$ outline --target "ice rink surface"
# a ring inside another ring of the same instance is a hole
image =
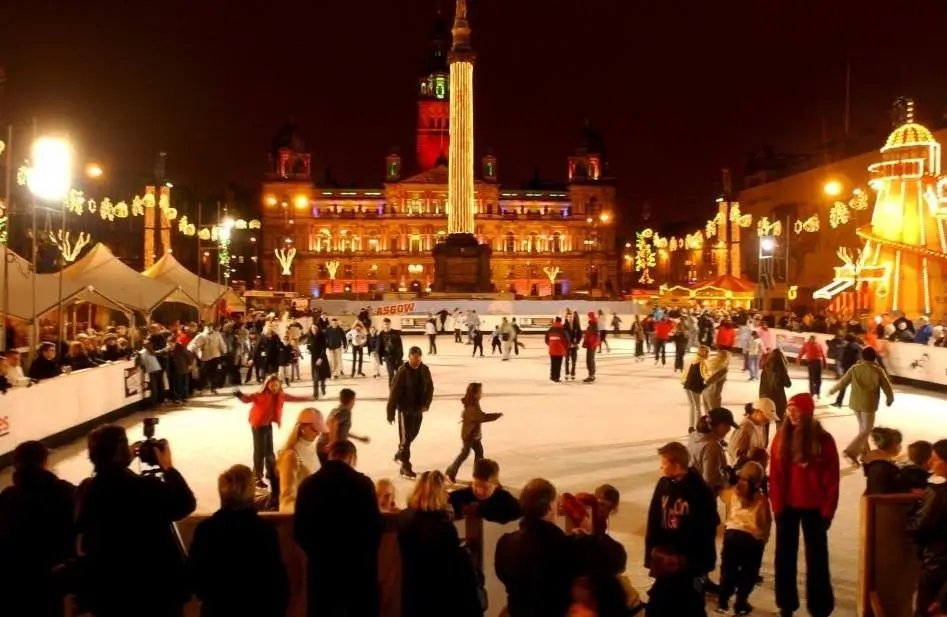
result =
[[[598,355],[597,382],[585,385],[584,349],[581,353],[576,382],[553,383],[549,380],[548,359],[541,337],[523,337],[526,347],[509,362],[501,362],[499,355],[471,358],[471,346],[454,343],[450,335],[438,336],[439,355],[429,355],[422,337],[405,337],[405,346],[421,345],[435,381],[435,398],[412,451],[415,470],[445,469],[460,449],[460,399],[471,380],[484,383],[483,410],[505,413],[499,422],[483,425],[485,455],[500,462],[502,482],[515,492],[534,476],[548,478],[562,492],[590,491],[603,482],[613,484],[621,491],[621,509],[612,520],[611,533],[627,547],[631,581],[643,592],[650,584],[642,564],[646,510],[658,475],[657,448],[670,440],[687,441],[687,404],[671,356],[667,367],[656,366],[652,358],[636,363],[631,339],[607,337],[612,350]],[[162,410],[156,436],[170,440],[174,463],[197,494],[198,510],[210,512],[217,508],[216,476],[233,463],[251,464],[251,437],[247,419],[249,407],[229,395],[194,398],[186,408]],[[314,404],[327,415],[340,388],[351,387],[358,393],[352,432],[371,437],[370,445],[359,444],[358,468],[373,478],[394,478],[402,504],[413,484],[398,477],[398,466],[391,460],[397,445],[397,428],[386,423],[387,379],[372,379],[369,362],[363,370],[369,377],[329,381],[328,398]],[[865,487],[861,470],[848,468],[843,461],[840,507],[830,533],[831,568],[839,615],[855,615],[858,568],[859,498]],[[900,428],[906,443],[919,439],[934,440],[947,437],[947,407],[941,394],[897,386],[894,406],[879,410],[876,425]],[[734,360],[723,394],[724,404],[740,417],[744,404],[757,398],[758,382],[748,382],[740,361]],[[75,483],[91,472],[83,440],[54,452],[55,472]],[[816,414],[843,449],[856,432],[856,421],[848,410],[828,407],[823,399]],[[751,597],[755,615],[775,615],[772,583],[774,540],[769,541],[763,567],[764,582]],[[286,404],[283,426],[274,437],[278,448],[305,402]],[[140,439],[144,412],[121,421],[133,439]],[[807,390],[804,371],[794,366],[791,394]],[[311,394],[311,382],[305,381],[288,389],[295,395]],[[457,477],[470,478],[472,455]],[[10,471],[0,474],[0,488],[10,483]],[[822,387],[825,392],[835,381],[827,378]],[[800,550],[800,575],[805,571]]]

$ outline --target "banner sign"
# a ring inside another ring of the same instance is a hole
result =
[[[404,314],[409,314],[414,312],[416,303],[412,302],[403,303],[377,306],[374,310],[374,315],[380,316]]]
[[[142,376],[141,372],[137,366],[133,366],[124,369],[124,382],[125,398],[140,396],[142,389]]]

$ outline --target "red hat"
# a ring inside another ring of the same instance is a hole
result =
[[[811,416],[814,415],[815,403],[812,395],[808,393],[800,393],[791,397],[787,403],[787,407],[795,407],[803,415]]]

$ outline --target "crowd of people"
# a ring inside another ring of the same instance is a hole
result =
[[[276,531],[258,512],[272,509],[293,516],[293,538],[308,558],[309,615],[378,615],[383,608],[378,557],[387,515],[395,515],[401,567],[401,615],[482,615],[491,601],[504,603],[509,616],[627,617],[645,610],[650,617],[704,616],[709,593],[719,614],[749,615],[767,542],[775,541],[775,595],[782,617],[798,612],[797,564],[801,532],[806,558],[806,608],[813,617],[827,617],[835,611],[827,537],[839,500],[840,456],[864,470],[867,494],[914,493],[918,500],[908,523],[921,560],[916,615],[947,615],[947,485],[930,478],[947,478],[947,441],[909,443],[906,464],[900,460],[903,438],[897,429],[873,425],[882,396],[890,406],[895,395],[875,348],[855,329],[839,334],[825,349],[812,337],[798,357],[808,365],[809,392],[787,397],[790,380],[787,358],[774,342],[768,321],[751,316],[656,310],[630,323],[636,357],[664,366],[669,346],[690,408],[687,441],[668,443],[657,450],[656,465],[661,472],[648,509],[643,562],[654,581],[644,603],[627,578],[627,552],[606,531],[622,500],[615,487],[603,484],[590,493],[562,494],[547,479],[530,480],[516,498],[500,484],[500,464],[484,455],[482,426],[503,416],[483,411],[484,383],[470,382],[460,403],[460,453],[443,471],[414,471],[410,452],[435,393],[435,380],[418,346],[407,349],[387,318],[377,332],[366,315],[348,328],[320,314],[307,333],[297,322],[286,323],[283,334],[264,318],[204,326],[153,326],[138,355],[156,404],[181,401],[200,389],[215,392],[229,383],[249,409],[253,449],[252,466],[235,465],[219,474],[220,509],[198,525],[187,548],[172,524],[192,514],[197,504],[185,478],[174,467],[169,443],[150,439],[132,444],[123,428],[106,424],[88,436],[88,454],[95,472],[76,488],[49,471],[49,453],[40,442],[24,442],[14,451],[14,482],[0,494],[0,567],[13,615],[61,615],[64,594],[74,594],[80,608],[98,615],[178,615],[192,595],[202,602],[202,615],[286,615],[290,586]],[[356,390],[345,386],[329,415],[309,406],[299,413],[285,443],[276,451],[272,425],[282,425],[284,403],[325,398],[327,379],[363,377],[364,349],[375,379],[385,366],[389,384],[387,421],[398,426],[399,446],[393,457],[402,476],[416,481],[404,509],[399,509],[393,483],[384,477],[374,481],[357,471],[357,444],[371,439],[353,432]],[[586,383],[595,382],[596,357],[606,348],[605,314],[565,312],[545,334],[552,382],[574,379],[580,348],[585,350]],[[519,528],[499,538],[492,568],[506,589],[506,598],[486,598],[484,575],[451,521],[473,515],[498,524],[519,521]],[[840,452],[833,437],[814,416],[830,356],[841,371],[829,392],[841,407],[847,389],[859,426],[857,438]],[[748,381],[759,381],[759,400],[746,405],[742,421],[722,405],[723,389],[741,354]],[[456,341],[477,347],[479,325],[474,311],[451,317]],[[519,350],[519,326],[505,318],[496,332],[503,361]],[[283,389],[299,379],[298,362],[308,355],[312,370],[313,396],[292,396]],[[446,320],[431,316],[428,353],[434,354]],[[473,451],[473,482],[462,488],[456,476]],[[255,378],[262,387],[249,395],[239,388]],[[129,465],[137,458],[147,465],[146,473],[134,473]],[[254,581],[238,594],[233,589],[236,580]],[[48,362],[60,366],[55,345]],[[351,373],[343,369],[349,351]]]

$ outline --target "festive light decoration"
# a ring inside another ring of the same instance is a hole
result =
[[[837,201],[830,207],[829,217],[829,221],[832,228],[836,228],[841,225],[846,224],[849,220],[849,208],[844,202]]]
[[[80,232],[77,238],[73,241],[69,232],[60,229],[56,234],[49,232],[49,237],[52,243],[57,246],[64,260],[70,263],[75,261],[81,251],[91,240],[90,234]]]
[[[407,269],[410,274],[415,275],[423,273],[424,269],[423,265],[419,264],[409,264]]]
[[[654,247],[660,249],[664,249],[668,248],[669,244],[669,239],[662,237],[655,231],[653,235],[652,243]]]
[[[554,284],[561,270],[558,266],[547,266],[543,268],[543,271],[546,275],[550,283],[550,284]]]
[[[715,220],[710,220],[706,223],[704,232],[706,238],[711,238],[717,235],[717,224]]]
[[[701,231],[699,230],[694,233],[686,235],[684,242],[684,248],[688,250],[698,250],[702,249],[704,239]]]
[[[330,277],[330,280],[335,280],[336,273],[341,263],[337,261],[330,261],[325,263],[325,265]]]
[[[757,233],[759,237],[774,236],[780,236],[782,233],[782,225],[781,221],[770,222],[769,218],[764,216],[765,217],[760,218],[757,225]]]
[[[641,272],[638,282],[642,284],[649,285],[654,282],[649,270],[656,266],[655,255],[650,241],[654,234],[653,230],[649,228],[640,232],[636,232],[636,248],[635,267],[636,271]]]
[[[282,275],[291,275],[291,267],[297,252],[295,247],[292,246],[287,249],[276,249],[275,252],[276,257],[282,269]]]
[[[451,86],[449,123],[450,129],[449,158],[449,181],[447,213],[448,217],[448,233],[453,234],[471,234],[475,231],[474,216],[475,195],[474,190],[474,123],[473,100],[473,63],[465,59],[450,62],[450,82]]]
[[[796,220],[794,224],[794,231],[797,235],[803,232],[812,233],[818,232],[820,228],[820,223],[818,215],[813,215],[804,220]]]
[[[793,301],[797,299],[798,295],[798,285],[790,285],[787,290],[787,300]]]

